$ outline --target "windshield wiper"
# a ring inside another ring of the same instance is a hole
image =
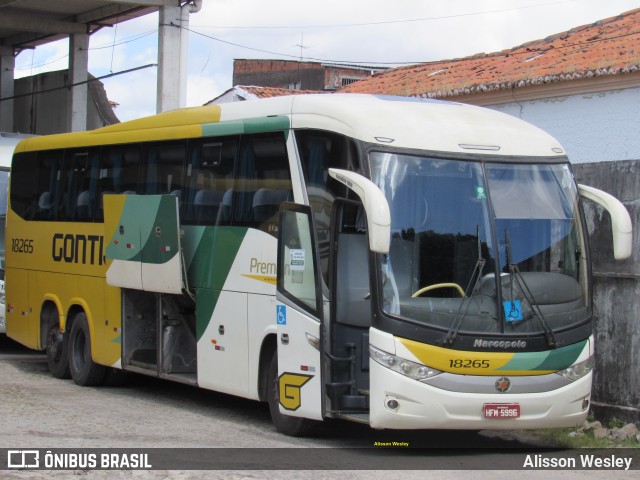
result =
[[[536,304],[535,299],[517,265],[517,264],[512,263],[511,245],[507,229],[505,229],[505,245],[507,262],[510,274],[510,280],[511,284],[510,289],[511,306],[514,307],[513,288],[513,279],[515,279],[526,300],[529,304],[536,317],[537,317],[543,329],[547,343],[551,347],[557,346],[557,342],[552,330],[538,305]]]
[[[477,224],[477,241],[478,257],[465,291],[465,295],[450,327],[443,341],[444,344],[451,345],[454,341],[470,306],[470,298],[476,290],[480,279],[482,278],[482,274],[486,261],[482,255],[479,227]],[[465,311],[461,315],[462,309],[466,305]],[[475,282],[473,281],[475,276]]]

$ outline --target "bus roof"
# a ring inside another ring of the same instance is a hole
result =
[[[242,133],[255,130],[262,123],[264,129],[300,128],[329,130],[375,144],[404,148],[465,154],[540,157],[555,157],[565,155],[561,145],[552,137],[540,129],[512,116],[484,108],[457,103],[425,99],[354,94],[311,94],[305,95],[280,97],[181,109],[85,132],[47,136],[30,139],[19,146],[17,151],[187,138],[194,138],[209,135]],[[208,128],[214,126],[226,128]]]

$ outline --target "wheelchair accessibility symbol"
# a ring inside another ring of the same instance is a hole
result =
[[[277,305],[277,324],[280,325],[286,325],[286,306],[282,305]]]
[[[512,301],[504,301],[503,303],[506,320],[508,322],[515,322],[523,320],[523,312],[520,300],[514,300]]]

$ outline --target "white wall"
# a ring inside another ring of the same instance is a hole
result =
[[[492,106],[488,107],[518,117],[541,128],[557,138],[566,150],[572,163],[585,163],[620,160],[640,160],[640,88],[629,89],[600,93],[576,95]]]

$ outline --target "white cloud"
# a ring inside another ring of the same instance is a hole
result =
[[[68,39],[63,39],[42,46],[32,50],[26,50],[22,52],[16,57],[15,70],[15,78],[19,78],[27,76],[36,75],[44,72],[62,70],[68,68],[69,54]]]
[[[115,109],[115,113],[121,121],[124,121],[154,114],[156,107],[156,69],[144,69],[126,75],[126,81],[122,81],[123,77],[115,77],[103,80],[109,100],[116,102],[120,105]]]

